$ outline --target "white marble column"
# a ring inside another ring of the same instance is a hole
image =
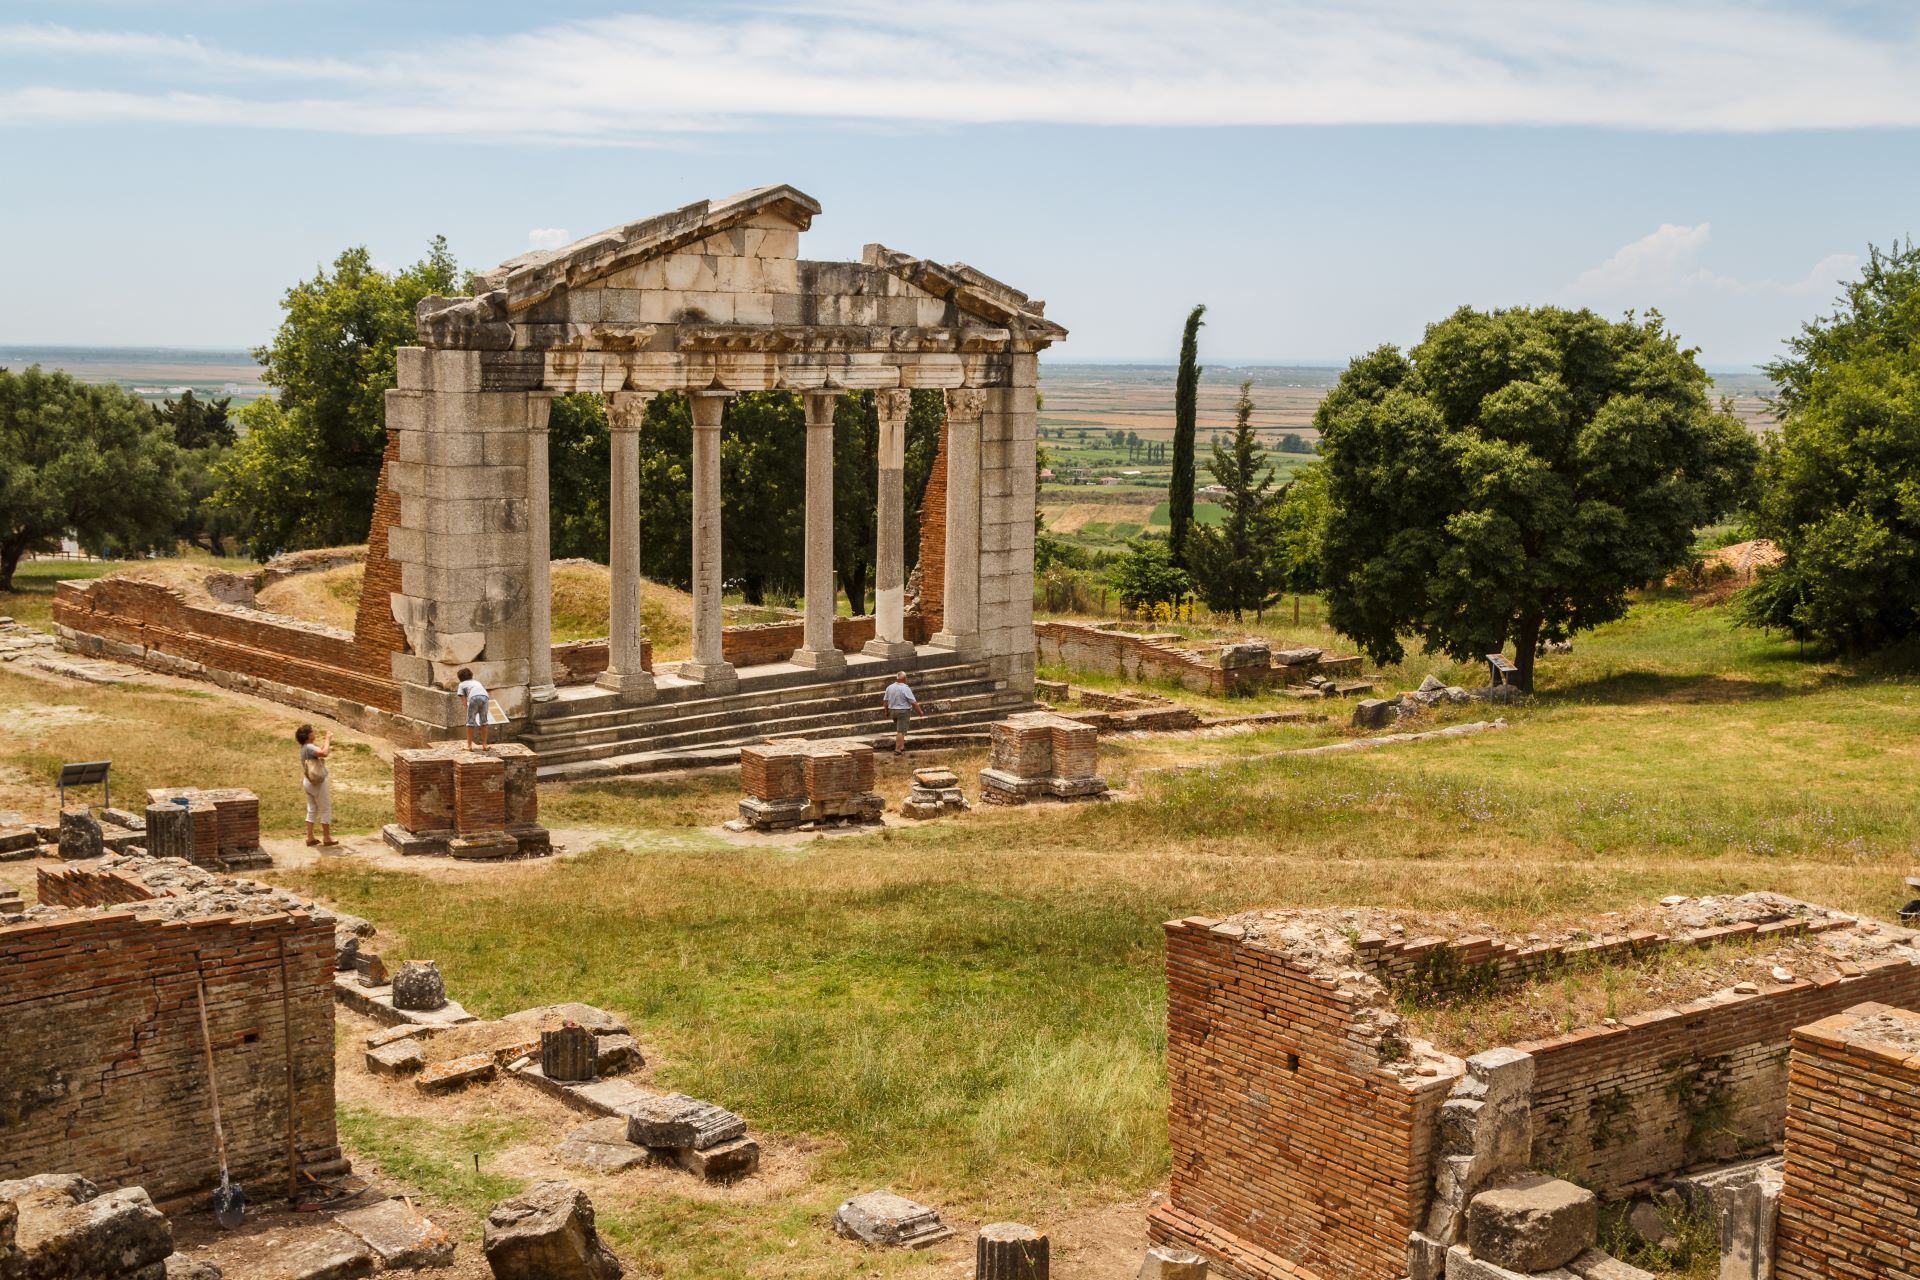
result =
[[[724,657],[722,598],[723,590],[720,434],[729,392],[698,391],[689,393],[693,426],[692,437],[693,535],[692,564],[693,611],[691,659],[679,665],[682,676],[702,683],[710,693],[726,693],[738,688],[737,673]]]
[[[913,391],[906,388],[886,388],[874,392],[878,419],[878,452],[875,578],[875,636],[863,647],[866,654],[889,659],[912,657],[916,648],[904,638],[904,458],[906,421]]]
[[[811,668],[825,676],[845,671],[847,660],[835,643],[833,626],[836,594],[833,565],[834,521],[833,507],[834,417],[839,391],[811,391],[805,394],[806,448],[803,645],[790,656],[793,664]]]
[[[976,388],[947,390],[946,513],[943,616],[942,629],[931,638],[933,643],[971,657],[979,651],[980,518],[981,506],[980,473],[984,394]]]
[[[552,673],[551,628],[549,439],[548,424],[553,393],[531,393],[528,398],[527,463],[528,618],[529,696],[535,702],[551,701],[557,694]]]
[[[619,693],[624,701],[646,701],[656,693],[653,677],[642,667],[641,562],[639,515],[640,486],[639,433],[652,392],[617,392],[607,396],[611,465],[609,504],[610,556],[609,666],[596,682],[602,687]]]

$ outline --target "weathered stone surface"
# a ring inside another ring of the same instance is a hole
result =
[[[444,1007],[447,1003],[445,983],[435,961],[404,961],[392,979],[392,1000],[396,1009],[430,1012]]]
[[[406,1075],[420,1071],[426,1063],[424,1046],[415,1038],[395,1039],[365,1052],[365,1067],[372,1074]]]
[[[749,1175],[757,1169],[760,1153],[757,1141],[750,1137],[742,1137],[699,1148],[682,1148],[674,1150],[673,1157],[680,1167],[707,1181],[730,1182]]]
[[[535,1007],[506,1015],[502,1020],[510,1022],[555,1023],[573,1022],[599,1035],[624,1034],[630,1031],[628,1025],[617,1016],[603,1009],[577,1002],[568,1002]]]
[[[1587,1249],[1568,1264],[1566,1269],[1582,1280],[1656,1280],[1651,1273],[1621,1261],[1597,1249]]]
[[[1416,1231],[1409,1234],[1407,1250],[1407,1280],[1440,1280],[1446,1273],[1448,1245],[1423,1232]]]
[[[218,1264],[208,1260],[175,1253],[165,1258],[165,1280],[224,1280],[224,1272]]]
[[[335,1223],[362,1241],[377,1258],[384,1269],[407,1268],[437,1268],[452,1265],[456,1245],[447,1233],[404,1201],[391,1199],[337,1215]]]
[[[164,1275],[164,1261],[173,1251],[172,1228],[154,1206],[143,1188],[131,1186],[96,1196],[92,1184],[72,1175],[53,1175],[0,1183],[0,1202],[9,1205],[13,1252],[0,1255],[0,1275],[12,1280],[146,1280]]]
[[[612,1075],[634,1070],[643,1065],[644,1061],[638,1041],[631,1035],[620,1033],[595,1036],[596,1075]]]
[[[954,1232],[942,1223],[936,1210],[887,1191],[873,1191],[849,1199],[837,1208],[832,1220],[833,1228],[838,1235],[871,1244],[895,1247],[923,1248],[950,1237]]]
[[[1487,1260],[1474,1257],[1464,1245],[1457,1245],[1448,1250],[1445,1273],[1446,1280],[1578,1280],[1574,1273],[1566,1269],[1558,1268],[1536,1274],[1519,1272]]]
[[[1474,1257],[1524,1272],[1540,1272],[1562,1267],[1596,1242],[1599,1206],[1593,1193],[1571,1183],[1540,1175],[1526,1175],[1475,1195],[1468,1207],[1466,1237]]]
[[[1531,1094],[1535,1065],[1531,1055],[1503,1047],[1472,1056],[1441,1107],[1438,1126],[1439,1154],[1425,1234],[1442,1247],[1458,1241],[1465,1209],[1474,1194],[1494,1180],[1526,1169],[1531,1149]]]
[[[446,1092],[469,1084],[493,1079],[496,1073],[496,1063],[491,1053],[482,1052],[434,1063],[424,1068],[415,1078],[416,1087],[425,1092]]]
[[[1364,699],[1355,705],[1352,720],[1353,727],[1369,729],[1382,728],[1392,723],[1398,716],[1398,709],[1390,699]]]
[[[584,1192],[562,1181],[541,1182],[519,1195],[494,1205],[486,1218],[482,1246],[496,1280],[619,1280],[623,1267],[597,1234],[592,1205]]]
[[[1050,1249],[1048,1237],[1032,1228],[1019,1223],[1004,1222],[984,1225],[976,1238],[975,1280],[1049,1280]]]
[[[657,1157],[647,1148],[630,1142],[627,1137],[627,1119],[617,1116],[592,1121],[573,1129],[555,1150],[555,1157],[565,1163],[598,1172],[615,1173],[655,1163]]]
[[[747,1125],[742,1118],[716,1105],[681,1094],[675,1093],[647,1100],[629,1114],[629,1140],[650,1147],[701,1150],[744,1137]]]
[[[1239,669],[1253,667],[1265,667],[1271,665],[1270,649],[1264,642],[1246,641],[1223,646],[1219,659],[1222,669]]]
[[[373,1274],[376,1266],[372,1251],[357,1237],[344,1230],[332,1228],[305,1235],[274,1250],[269,1256],[261,1273],[261,1280],[356,1280]]]
[[[549,1080],[574,1082],[590,1080],[596,1077],[598,1055],[595,1037],[591,1031],[574,1023],[568,1023],[559,1028],[540,1032],[539,1051],[542,1072]]]
[[[101,857],[105,852],[103,827],[84,806],[69,806],[61,811],[58,846],[60,859],[67,861],[83,860]]]
[[[1209,1280],[1209,1262],[1205,1257],[1192,1251],[1169,1246],[1154,1246],[1147,1250],[1135,1280]]]

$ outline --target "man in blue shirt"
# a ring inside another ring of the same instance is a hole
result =
[[[918,705],[916,697],[906,682],[906,672],[896,672],[895,680],[883,690],[883,701],[892,719],[895,730],[894,754],[898,755],[904,752],[907,726]]]

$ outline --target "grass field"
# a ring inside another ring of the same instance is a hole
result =
[[[550,787],[542,811],[552,824],[607,828],[599,847],[566,860],[453,883],[342,860],[278,877],[375,920],[400,954],[437,958],[456,997],[482,1015],[568,998],[604,1005],[630,1018],[649,1046],[655,1081],[734,1107],[766,1138],[776,1177],[725,1195],[662,1180],[596,1183],[595,1206],[623,1254],[645,1274],[793,1276],[951,1274],[958,1256],[862,1254],[829,1237],[823,1219],[846,1194],[882,1185],[930,1201],[963,1220],[1062,1221],[1141,1196],[1166,1175],[1162,920],[1269,905],[1358,903],[1460,913],[1515,929],[1682,893],[1766,888],[1889,916],[1920,846],[1920,682],[1909,667],[1817,661],[1668,592],[1540,664],[1541,695],[1498,732],[1386,750],[1246,762],[1249,757],[1351,734],[1340,719],[1243,735],[1150,737],[1102,743],[1102,770],[1136,795],[1101,807],[989,810],[927,826],[783,845],[731,843],[713,830],[738,794],[730,774]],[[0,671],[0,808],[29,798],[20,778],[87,744],[111,743],[118,777],[255,786],[268,828],[287,832],[299,818],[283,742],[294,718],[214,694],[163,688],[81,689]],[[528,1179],[521,1157],[564,1133],[503,1095],[484,1115],[446,1115],[357,1098],[342,1113],[347,1143],[436,1200],[471,1210]],[[386,818],[385,768],[370,750],[342,760],[341,825],[367,831]],[[1278,641],[1329,643],[1311,599],[1299,628],[1286,616],[1247,626]],[[1429,670],[1468,681],[1476,672],[1416,656],[1390,674],[1401,688]],[[888,762],[879,789],[897,801],[908,778]],[[1148,778],[1144,770],[1182,762],[1196,768]],[[949,756],[969,779],[981,757]]]

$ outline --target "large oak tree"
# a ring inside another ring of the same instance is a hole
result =
[[[1465,307],[1433,326],[1408,354],[1387,346],[1352,362],[1315,417],[1323,438],[1329,507],[1321,551],[1329,621],[1380,663],[1400,661],[1408,635],[1458,660],[1469,660],[1513,644],[1522,687],[1530,688],[1537,643],[1619,618],[1633,589],[1658,580],[1686,560],[1695,529],[1724,515],[1750,484],[1759,448],[1740,422],[1708,399],[1709,378],[1656,315],[1609,322],[1589,311],[1543,307],[1481,312]]]

